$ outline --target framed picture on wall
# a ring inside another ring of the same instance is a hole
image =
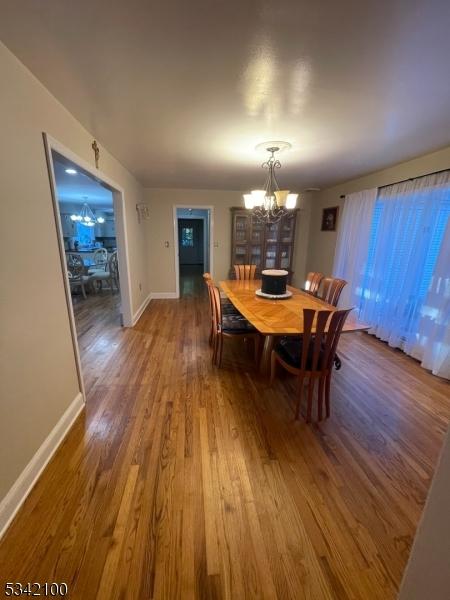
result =
[[[322,214],[322,220],[321,231],[336,231],[337,227],[337,222],[338,218],[339,206],[324,208]]]

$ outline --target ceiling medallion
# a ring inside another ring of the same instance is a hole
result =
[[[262,164],[262,168],[268,169],[268,175],[263,188],[257,190],[253,190],[249,193],[243,195],[244,199],[245,207],[253,213],[260,222],[267,223],[276,223],[285,215],[290,217],[294,216],[298,194],[294,193],[290,193],[290,190],[280,190],[275,173],[275,169],[281,168],[281,163],[275,156],[276,153],[292,147],[288,142],[266,142],[255,147],[257,150],[264,149],[270,153],[269,159]]]

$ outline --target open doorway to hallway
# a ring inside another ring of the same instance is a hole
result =
[[[189,296],[197,294],[202,286],[202,274],[206,271],[210,271],[210,209],[182,207],[176,209],[176,226],[178,242],[177,254],[178,258],[178,265],[179,287],[180,296]]]

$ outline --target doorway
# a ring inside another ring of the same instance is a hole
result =
[[[202,276],[205,271],[211,272],[212,257],[211,252],[211,207],[179,207],[174,207],[174,228],[176,264],[177,296],[195,295],[201,289],[203,281]]]
[[[114,351],[113,340],[123,325],[131,326],[131,299],[126,240],[125,215],[122,190],[106,177],[48,136],[43,134],[48,165],[62,270],[80,389],[84,398],[95,381],[96,370],[91,367],[99,364],[99,360],[107,361]]]

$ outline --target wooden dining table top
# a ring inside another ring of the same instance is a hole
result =
[[[261,288],[261,280],[224,280],[219,283],[222,290],[233,304],[254,326],[261,333],[265,335],[297,335],[303,333],[303,309],[308,308],[316,310],[328,310],[335,312],[337,308],[301,290],[291,286],[286,287],[292,294],[291,298],[273,300],[257,296],[254,292]],[[350,312],[343,328],[343,332],[363,331],[369,329],[368,325],[361,322]]]

